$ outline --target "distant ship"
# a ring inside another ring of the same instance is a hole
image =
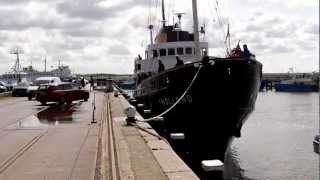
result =
[[[275,90],[279,92],[316,92],[318,91],[318,87],[317,82],[309,78],[295,78],[291,80],[285,80],[278,83],[274,85]]]
[[[47,63],[46,65],[47,60],[45,58],[44,62],[45,70],[43,71],[39,71],[33,68],[33,66],[31,65],[27,67],[21,68],[20,60],[20,56],[19,55],[24,52],[21,48],[17,47],[13,48],[10,53],[16,55],[16,60],[14,66],[10,69],[12,70],[1,75],[0,76],[0,80],[13,86],[22,81],[27,81],[31,82],[35,80],[36,78],[41,77],[59,77],[62,79],[60,80],[66,79],[70,79],[72,76],[69,66],[66,66],[60,65],[60,59],[59,61],[58,68],[48,71],[46,69]]]
[[[24,68],[20,71],[15,71],[7,72],[1,75],[0,76],[0,80],[9,84],[15,84],[22,80],[28,81],[31,82],[37,78],[40,77],[48,77],[50,76],[59,77],[62,79],[67,79],[71,77],[72,77],[71,71],[69,67],[70,66],[60,66],[56,69],[54,69],[50,71],[39,71],[35,70],[32,66],[27,66],[29,67]]]
[[[192,33],[182,30],[180,21],[182,14],[178,14],[179,23],[172,25],[166,25],[165,15],[163,13],[163,25],[153,43],[152,25],[149,26],[151,43],[147,48],[143,59],[140,55],[135,61],[135,78],[137,87],[134,96],[138,103],[142,103],[146,107],[151,109],[153,116],[163,116],[167,135],[174,133],[183,133],[186,140],[191,143],[189,147],[193,162],[209,159],[218,159],[223,160],[225,152],[234,137],[240,137],[242,127],[249,115],[254,109],[262,74],[262,64],[256,60],[253,56],[248,57],[240,56],[228,56],[224,58],[212,57],[207,56],[209,48],[207,42],[199,42],[199,34],[198,28]],[[198,27],[196,8],[196,0],[193,1],[194,27]],[[163,9],[164,4],[162,0]]]

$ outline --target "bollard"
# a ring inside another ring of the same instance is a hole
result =
[[[128,126],[131,125],[136,122],[135,116],[136,112],[136,110],[134,106],[130,106],[124,109],[124,115],[125,113],[127,117],[126,120]]]

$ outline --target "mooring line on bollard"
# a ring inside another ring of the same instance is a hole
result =
[[[170,107],[166,110],[160,114],[158,115],[144,120],[145,122],[154,120],[155,119],[163,116],[173,109],[185,96],[189,90],[192,86],[198,76],[199,73],[203,65],[201,64],[200,63],[198,70],[193,78],[191,82],[187,88],[177,101]]]

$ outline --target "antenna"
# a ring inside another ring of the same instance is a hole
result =
[[[162,0],[162,19],[163,27],[165,27],[165,21],[166,23],[165,17],[165,13],[164,0]]]
[[[153,25],[149,25],[148,28],[150,31],[150,42],[152,46],[153,44],[153,35],[152,31],[153,29]]]
[[[177,28],[181,28],[181,23],[182,15],[186,14],[184,13],[175,13],[175,14],[178,18],[178,23],[179,27]]]
[[[20,63],[19,54],[23,54],[23,49],[17,46],[11,49],[10,50],[10,54],[15,54],[16,56],[16,60],[15,64],[12,68],[12,70],[16,73],[21,71],[21,67]]]
[[[198,19],[197,6],[197,2],[196,0],[192,0],[193,17],[194,34],[195,51],[195,56],[198,58],[200,58],[200,54],[199,37],[199,32]]]
[[[201,34],[205,34],[206,25],[204,23],[202,27],[201,25],[200,32]]]
[[[175,20],[174,15],[172,17],[172,23],[174,26],[175,21],[174,23]],[[173,9],[172,14],[174,14],[175,14],[174,10]]]
[[[46,72],[47,62],[46,56],[45,55],[44,64],[44,72]]]

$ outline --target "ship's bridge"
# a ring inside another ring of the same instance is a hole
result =
[[[160,57],[174,56],[178,55],[179,56],[190,56],[190,57],[195,55],[195,51],[194,34],[181,30],[181,26],[179,22],[173,26],[165,26],[161,28],[155,39],[155,44],[151,43],[147,48],[145,52],[145,59],[159,58]],[[208,43],[206,42],[200,42],[199,47],[200,45],[201,56],[205,55],[205,53],[208,54]]]
[[[152,41],[152,30],[151,33],[151,43],[152,44],[148,45],[143,58],[143,60],[141,56],[135,60],[135,74],[146,74],[149,76],[159,72],[159,63],[161,62],[163,65],[165,70],[170,69],[175,67],[177,63],[177,56],[185,64],[201,60],[203,56],[208,55],[208,42],[199,42],[200,53],[200,57],[196,57],[196,46],[194,40],[194,34],[187,31],[181,30],[181,25],[179,20],[179,24],[175,24],[174,26],[163,26],[156,36],[154,44]]]
[[[200,42],[199,44],[201,51],[200,58],[195,56],[195,43],[192,41],[180,41],[176,42],[170,42],[153,44],[148,46],[145,52],[145,59],[136,59],[135,64],[135,73],[142,73],[153,74],[158,72],[159,60],[163,63],[165,69],[174,68],[177,62],[176,57],[178,56],[180,60],[182,60],[185,64],[201,60],[201,57],[208,54],[208,42]]]
[[[193,41],[179,41],[177,42],[157,43],[158,44],[149,45],[145,53],[145,59],[159,58],[169,56],[177,56],[175,55],[182,56],[194,56],[195,54],[195,45]],[[206,53],[208,53],[208,43],[206,42],[200,42],[199,44],[201,51],[201,56],[202,56]]]

